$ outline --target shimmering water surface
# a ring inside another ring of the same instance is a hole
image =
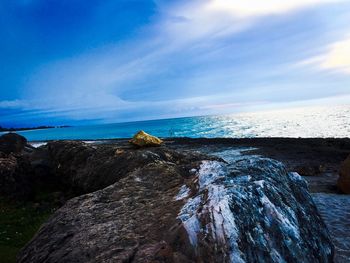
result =
[[[350,137],[350,105],[346,106],[320,107],[308,107],[275,111],[217,116],[212,116],[194,117],[170,119],[135,122],[85,126],[54,129],[23,131],[19,133],[25,136],[28,140],[33,141],[64,139],[83,139],[81,140],[97,139],[128,138],[140,129],[160,137],[233,137],[237,138],[242,137],[344,137]]]

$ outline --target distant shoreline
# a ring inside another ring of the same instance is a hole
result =
[[[71,127],[73,126],[64,125],[62,126],[46,126],[30,127],[12,128],[5,128],[0,126],[0,132],[13,132],[20,131],[37,130],[45,129],[60,128],[66,128]]]

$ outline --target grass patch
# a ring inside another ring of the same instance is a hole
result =
[[[54,207],[47,206],[45,207],[39,206],[38,203],[19,203],[7,200],[4,198],[0,197],[0,258],[2,263],[9,263],[16,262],[16,256],[18,252],[34,235],[39,228],[48,218],[54,212]]]

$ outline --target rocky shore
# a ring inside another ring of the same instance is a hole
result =
[[[26,201],[37,200],[39,206],[43,190],[57,209],[38,231],[31,240],[18,254],[17,262],[332,262],[337,251],[329,231],[320,215],[304,178],[319,178],[314,180],[309,179],[311,192],[326,193],[337,193],[336,182],[340,164],[350,151],[350,139],[165,139],[161,147],[138,148],[129,144],[127,140],[114,140],[90,143],[75,141],[55,141],[36,148],[14,135],[6,139],[0,158],[1,194],[4,198]]]
[[[251,148],[246,154],[256,154],[277,160],[283,163],[288,171],[298,172],[304,179],[308,181],[310,192],[339,193],[339,190],[336,185],[339,175],[341,164],[347,157],[350,153],[350,138],[253,138],[232,139],[228,138],[218,139],[207,139],[176,138],[168,140],[170,147],[190,149],[197,150],[208,153],[213,152],[219,152],[222,150],[236,148]]]

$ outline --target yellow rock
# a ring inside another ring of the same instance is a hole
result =
[[[134,136],[129,142],[140,147],[156,146],[160,146],[163,142],[162,140],[154,136],[150,135],[143,131],[139,131],[138,133],[134,135]]]
[[[124,153],[124,150],[120,149],[117,149],[115,152],[116,157],[118,155],[120,155]]]

